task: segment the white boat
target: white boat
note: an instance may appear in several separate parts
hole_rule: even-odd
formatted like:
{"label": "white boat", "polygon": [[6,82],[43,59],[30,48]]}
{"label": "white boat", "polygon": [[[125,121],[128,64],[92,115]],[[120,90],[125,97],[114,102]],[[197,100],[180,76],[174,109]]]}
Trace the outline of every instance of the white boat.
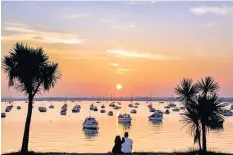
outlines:
{"label": "white boat", "polygon": [[223,111],[223,115],[226,116],[233,116],[233,112],[231,110],[227,110],[227,109]]}
{"label": "white boat", "polygon": [[181,110],[179,108],[176,108],[172,109],[172,111],[179,112]]}
{"label": "white boat", "polygon": [[40,107],[39,110],[41,112],[46,112],[47,111],[46,107]]}
{"label": "white boat", "polygon": [[111,111],[109,111],[108,114],[109,116],[113,116],[113,112]]}
{"label": "white boat", "polygon": [[163,112],[162,112],[159,110],[155,110],[154,114],[152,114],[152,115],[148,117],[150,121],[162,121],[163,117]]}
{"label": "white boat", "polygon": [[163,113],[166,114],[170,114],[170,112],[171,111],[167,110]]}
{"label": "white boat", "polygon": [[20,110],[21,108],[21,106],[17,106],[17,109]]}
{"label": "white boat", "polygon": [[105,108],[105,105],[102,105],[101,108]]}
{"label": "white boat", "polygon": [[105,109],[101,109],[100,112],[101,113],[105,113],[106,112]]}
{"label": "white boat", "polygon": [[136,114],[137,113],[136,109],[134,109],[130,111],[132,112],[130,113]]}
{"label": "white boat", "polygon": [[130,114],[129,114],[123,113],[125,114],[120,114],[118,117],[118,121],[124,123],[131,123],[132,118],[131,118]]}
{"label": "white boat", "polygon": [[74,113],[80,112],[80,110],[78,105],[75,105],[72,110],[73,114]]}
{"label": "white boat", "polygon": [[51,104],[49,107],[51,109],[55,108],[53,107],[55,106]]}
{"label": "white boat", "polygon": [[1,118],[5,118],[6,117],[6,113],[1,113]]}
{"label": "white boat", "polygon": [[99,127],[98,126],[98,122],[95,118],[88,116],[90,117],[87,117],[83,123],[84,124],[82,124],[84,129],[98,129]]}

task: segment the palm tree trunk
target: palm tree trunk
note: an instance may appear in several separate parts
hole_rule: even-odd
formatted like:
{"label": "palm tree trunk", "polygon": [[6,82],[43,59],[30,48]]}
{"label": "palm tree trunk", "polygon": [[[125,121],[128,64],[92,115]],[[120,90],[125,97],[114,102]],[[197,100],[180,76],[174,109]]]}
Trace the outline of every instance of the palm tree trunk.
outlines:
{"label": "palm tree trunk", "polygon": [[205,152],[207,151],[206,142],[206,127],[202,122],[202,151]]}
{"label": "palm tree trunk", "polygon": [[23,140],[22,145],[21,152],[28,152],[28,148],[29,136],[30,127],[32,112],[32,106],[33,98],[32,94],[29,94],[29,101],[28,106],[28,110],[25,126]]}

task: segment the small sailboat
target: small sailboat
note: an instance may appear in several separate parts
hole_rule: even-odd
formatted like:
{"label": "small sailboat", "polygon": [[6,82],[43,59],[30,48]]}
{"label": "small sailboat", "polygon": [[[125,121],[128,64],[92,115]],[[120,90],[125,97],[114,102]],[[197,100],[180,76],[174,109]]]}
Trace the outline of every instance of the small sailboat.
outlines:
{"label": "small sailboat", "polygon": [[113,111],[109,111],[108,114],[109,116],[113,116]]}
{"label": "small sailboat", "polygon": [[101,108],[105,108],[105,107],[104,103],[102,106],[101,104]]}
{"label": "small sailboat", "polygon": [[134,108],[138,108],[137,104],[135,107],[134,105]]}
{"label": "small sailboat", "polygon": [[101,113],[105,113],[106,112],[105,109],[101,109],[100,112]]}
{"label": "small sailboat", "polygon": [[17,106],[17,109],[20,110],[21,108],[21,106]]}
{"label": "small sailboat", "polygon": [[63,108],[65,109],[61,109],[60,114],[61,115],[66,115],[67,113],[67,109]]}
{"label": "small sailboat", "polygon": [[135,105],[140,105],[140,103],[136,102]]}
{"label": "small sailboat", "polygon": [[171,111],[167,110],[163,113],[166,114],[170,114],[170,112]]}
{"label": "small sailboat", "polygon": [[117,106],[115,106],[112,108],[116,110],[120,109],[120,107],[116,105]]}
{"label": "small sailboat", "polygon": [[1,118],[5,118],[6,117],[6,113],[1,113]]}
{"label": "small sailboat", "polygon": [[75,105],[72,110],[73,114],[74,113],[80,112],[80,110],[78,105]]}
{"label": "small sailboat", "polygon": [[131,110],[132,115],[133,114],[136,114],[137,113],[136,109],[135,109]]}
{"label": "small sailboat", "polygon": [[94,110],[94,105],[92,103],[90,106],[90,110]]}
{"label": "small sailboat", "polygon": [[179,112],[181,110],[179,108],[176,108],[172,109],[172,111]]}
{"label": "small sailboat", "polygon": [[41,112],[46,112],[47,111],[46,107],[40,107],[39,110]]}
{"label": "small sailboat", "polygon": [[55,106],[51,104],[49,107],[51,109],[55,108],[53,107]]}
{"label": "small sailboat", "polygon": [[94,111],[98,111],[98,109],[96,105],[93,110]]}
{"label": "small sailboat", "polygon": [[11,106],[7,106],[5,110],[5,112],[10,112],[11,110]]}
{"label": "small sailboat", "polygon": [[127,106],[131,108],[135,106],[133,104],[132,93],[131,96],[131,103]]}

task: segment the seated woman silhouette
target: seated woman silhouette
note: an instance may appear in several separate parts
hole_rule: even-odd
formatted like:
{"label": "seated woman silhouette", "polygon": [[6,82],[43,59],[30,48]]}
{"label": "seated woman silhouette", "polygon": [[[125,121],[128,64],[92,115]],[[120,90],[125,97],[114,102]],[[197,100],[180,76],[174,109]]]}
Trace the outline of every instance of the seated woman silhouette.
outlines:
{"label": "seated woman silhouette", "polygon": [[121,140],[121,138],[118,134],[115,138],[115,144],[112,150],[112,153],[122,153],[121,148],[122,148],[121,144],[124,143],[124,139]]}

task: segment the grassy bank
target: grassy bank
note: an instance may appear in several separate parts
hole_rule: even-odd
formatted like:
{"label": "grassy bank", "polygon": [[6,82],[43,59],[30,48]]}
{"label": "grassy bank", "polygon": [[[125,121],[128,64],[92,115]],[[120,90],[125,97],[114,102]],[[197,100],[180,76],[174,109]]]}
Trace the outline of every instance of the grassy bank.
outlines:
{"label": "grassy bank", "polygon": [[[138,153],[138,152],[131,153],[131,155],[233,155],[233,152],[232,154],[228,153],[215,152],[199,153],[196,151],[193,151],[189,152],[175,152],[171,153],[161,152],[142,152]],[[17,152],[13,152],[11,153],[7,153],[3,155],[109,155],[112,153],[70,153],[54,152],[45,152],[47,153],[39,152],[31,152],[25,153]]]}

